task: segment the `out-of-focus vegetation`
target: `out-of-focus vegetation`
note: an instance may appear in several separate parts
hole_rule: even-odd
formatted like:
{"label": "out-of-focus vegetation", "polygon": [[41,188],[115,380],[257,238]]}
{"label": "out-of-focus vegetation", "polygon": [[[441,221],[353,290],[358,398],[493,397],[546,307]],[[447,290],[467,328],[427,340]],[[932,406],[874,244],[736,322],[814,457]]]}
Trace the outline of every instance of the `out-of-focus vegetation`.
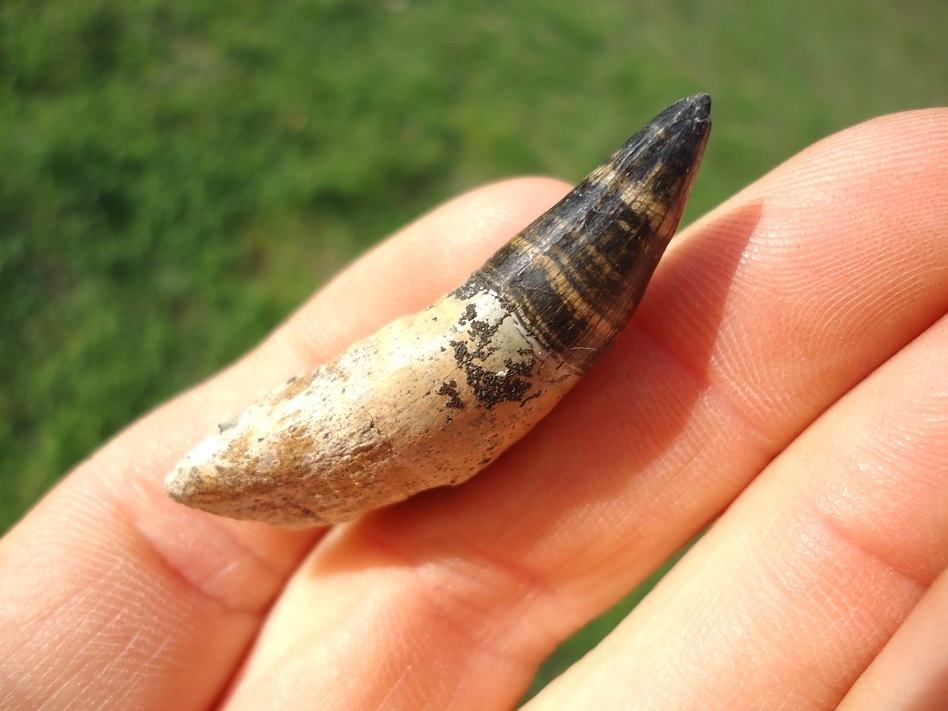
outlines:
{"label": "out-of-focus vegetation", "polygon": [[518,173],[551,173],[577,180],[651,116],[682,95],[708,90],[713,95],[715,129],[686,220],[710,207],[820,137],[878,114],[948,102],[948,6],[941,0],[889,3],[876,0],[789,3],[589,0],[474,2],[308,0],[221,2],[210,0],[8,0],[0,5],[0,532],[10,526],[58,477],[128,421],[242,353],[353,255],[435,203],[478,183]]}

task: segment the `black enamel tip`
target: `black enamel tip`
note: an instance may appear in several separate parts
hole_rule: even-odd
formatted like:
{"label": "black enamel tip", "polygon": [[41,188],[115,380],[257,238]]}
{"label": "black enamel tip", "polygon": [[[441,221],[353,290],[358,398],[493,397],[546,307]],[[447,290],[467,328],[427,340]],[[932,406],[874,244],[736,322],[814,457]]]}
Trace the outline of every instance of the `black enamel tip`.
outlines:
{"label": "black enamel tip", "polygon": [[705,121],[710,120],[711,99],[709,94],[705,93],[700,93],[682,99],[671,106],[668,111],[678,110],[685,112],[689,112],[693,114],[694,120],[699,121]]}
{"label": "black enamel tip", "polygon": [[460,297],[486,289],[496,292],[545,347],[582,372],[595,362],[627,322],[638,303],[659,260],[679,224],[710,130],[710,97],[703,93],[680,100],[655,117],[554,207],[508,243],[456,292]]}
{"label": "black enamel tip", "polygon": [[711,100],[709,94],[701,93],[682,99],[670,106],[649,122],[643,128],[643,132],[652,126],[663,126],[670,129],[681,129],[687,126],[692,125],[699,127],[710,122],[710,116]]}
{"label": "black enamel tip", "polygon": [[[651,190],[657,199],[665,203],[670,216],[680,219],[681,211],[676,211],[675,201],[679,201],[682,210],[690,192],[691,180],[700,162],[711,126],[710,113],[711,100],[709,94],[697,94],[677,102],[655,117],[625,143],[603,167],[611,165],[620,173],[616,178],[617,182],[641,184],[643,190]],[[596,177],[595,171],[587,180]]]}

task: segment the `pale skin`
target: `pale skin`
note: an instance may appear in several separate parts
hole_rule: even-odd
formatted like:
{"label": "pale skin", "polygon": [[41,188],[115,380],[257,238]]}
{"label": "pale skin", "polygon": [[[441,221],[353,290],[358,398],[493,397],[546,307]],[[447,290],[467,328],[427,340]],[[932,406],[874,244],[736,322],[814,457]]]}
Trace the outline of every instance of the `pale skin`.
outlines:
{"label": "pale skin", "polygon": [[0,542],[0,708],[149,708],[500,709],[512,706],[555,644],[630,590],[656,566],[716,518],[712,529],[607,640],[528,704],[535,709],[936,709],[948,702],[948,352],[948,109],[884,117],[829,138],[797,156],[691,226],[674,240],[631,324],[599,364],[536,429],[495,464],[462,487],[431,491],[338,528],[297,532],[219,518],[175,504],[164,495],[163,477],[203,434],[293,374],[308,371],[399,315],[419,309],[460,283],[507,239],[569,189],[563,182],[535,178],[497,183],[460,197],[405,228],[347,269],[246,358],[129,427],[70,474]]}

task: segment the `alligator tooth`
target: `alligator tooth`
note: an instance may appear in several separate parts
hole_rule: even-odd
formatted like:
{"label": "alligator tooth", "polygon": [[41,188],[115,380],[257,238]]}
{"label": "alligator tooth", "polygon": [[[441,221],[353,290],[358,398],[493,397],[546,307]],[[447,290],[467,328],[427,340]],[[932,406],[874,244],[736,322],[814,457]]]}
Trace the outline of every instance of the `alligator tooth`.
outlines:
{"label": "alligator tooth", "polygon": [[356,344],[334,361],[293,380],[224,425],[180,462],[165,482],[169,496],[178,501],[219,515],[298,527],[346,521],[367,510],[402,500],[427,488],[461,483],[489,464],[539,422],[596,361],[627,323],[679,222],[710,131],[710,98],[702,94],[681,100],[656,117],[554,207],[513,238],[463,284],[420,313],[401,318]]}

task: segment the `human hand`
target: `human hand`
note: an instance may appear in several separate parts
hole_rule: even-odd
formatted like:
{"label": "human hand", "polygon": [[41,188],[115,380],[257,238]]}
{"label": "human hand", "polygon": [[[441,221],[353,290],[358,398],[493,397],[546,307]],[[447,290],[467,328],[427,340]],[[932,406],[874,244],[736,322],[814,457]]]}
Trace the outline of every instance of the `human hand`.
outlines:
{"label": "human hand", "polygon": [[406,228],[344,272],[245,359],[133,425],[75,470],[0,542],[2,708],[478,708],[510,708],[556,643],[618,599],[717,516],[716,524],[608,639],[531,702],[529,708],[835,708],[871,709],[934,708],[948,697],[948,654],[942,642],[948,602],[948,318],[948,110],[888,116],[832,137],[791,160],[686,230],[672,244],[631,324],[597,366],[535,430],[491,467],[460,488],[431,491],[333,530],[288,531],[218,518],[174,504],[164,495],[163,476],[204,433],[291,375],[311,369],[398,315],[419,309],[457,284],[509,237],[567,190],[555,180],[524,179],[495,184],[458,198]]}

